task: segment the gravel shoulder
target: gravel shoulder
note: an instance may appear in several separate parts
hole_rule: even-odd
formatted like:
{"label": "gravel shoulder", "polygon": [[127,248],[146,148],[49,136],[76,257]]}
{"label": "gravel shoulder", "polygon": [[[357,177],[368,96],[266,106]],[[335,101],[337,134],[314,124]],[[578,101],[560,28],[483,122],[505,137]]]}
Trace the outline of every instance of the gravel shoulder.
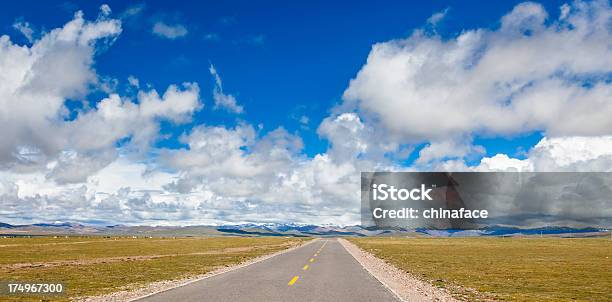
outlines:
{"label": "gravel shoulder", "polygon": [[99,296],[83,297],[77,298],[72,301],[81,302],[122,302],[133,301],[155,294],[186,285],[221,274],[248,266],[268,259],[273,257],[293,250],[312,243],[319,239],[314,239],[278,252],[254,258],[232,266],[218,268],[205,274],[174,280],[169,280],[151,283],[141,288],[129,290],[125,290]]}
{"label": "gravel shoulder", "polygon": [[410,274],[405,272],[365,251],[362,250],[352,243],[344,239],[337,239],[351,255],[372,275],[403,301],[429,301],[452,302],[458,301],[443,289],[435,287],[428,283],[420,280]]}

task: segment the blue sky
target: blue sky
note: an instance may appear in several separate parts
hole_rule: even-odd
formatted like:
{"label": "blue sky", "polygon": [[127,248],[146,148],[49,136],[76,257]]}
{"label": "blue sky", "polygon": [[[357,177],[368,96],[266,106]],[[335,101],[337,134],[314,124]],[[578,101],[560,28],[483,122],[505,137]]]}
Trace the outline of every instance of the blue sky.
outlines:
{"label": "blue sky", "polygon": [[201,224],[206,223],[283,222],[352,224],[359,221],[359,171],[612,171],[612,46],[612,9],[608,0],[563,2],[483,1],[389,2],[355,1],[244,1],[160,2],[90,1],[86,2],[22,1],[4,4],[0,19],[0,126],[5,131],[0,139],[0,221],[20,223],[61,220],[107,223]]}
{"label": "blue sky", "polygon": [[[432,14],[448,9],[448,14],[437,30],[442,36],[455,36],[467,28],[499,28],[499,17],[521,1],[505,1],[501,3],[482,1],[447,1],[416,3],[391,1],[382,5],[368,1],[336,2],[323,1],[301,2],[264,1],[140,2],[111,1],[71,2],[37,2],[21,1],[6,5],[0,18],[5,33],[15,34],[12,24],[21,18],[40,28],[51,28],[60,26],[78,10],[82,10],[87,18],[97,16],[100,5],[108,3],[116,16],[131,8],[143,8],[136,17],[127,21],[119,39],[96,59],[96,68],[100,74],[113,76],[124,82],[131,75],[156,87],[165,87],[173,83],[197,81],[204,91],[212,91],[213,80],[208,71],[209,63],[214,64],[223,78],[225,90],[237,96],[246,108],[246,113],[239,117],[255,124],[263,124],[266,132],[281,126],[292,132],[298,132],[304,140],[305,152],[309,157],[326,151],[328,143],[316,133],[317,126],[341,100],[342,92],[364,63],[373,44],[407,36],[415,29],[422,28]],[[527,150],[539,141],[538,133],[525,136],[489,137],[477,140],[487,151],[485,155],[491,156],[500,153],[519,154],[520,150]],[[164,127],[163,132],[172,134],[171,138],[159,141],[157,146],[173,148],[180,144],[176,138],[201,120],[211,124],[235,124],[235,116],[216,111],[202,110],[196,114],[194,122],[178,127]],[[171,41],[151,34],[151,26],[158,21],[183,25],[189,31],[186,36]],[[564,2],[548,1],[541,4],[553,11]],[[309,120],[308,130],[301,127],[298,119],[306,115]],[[203,94],[202,98],[210,100],[210,95]],[[36,10],[27,9],[36,6]]]}

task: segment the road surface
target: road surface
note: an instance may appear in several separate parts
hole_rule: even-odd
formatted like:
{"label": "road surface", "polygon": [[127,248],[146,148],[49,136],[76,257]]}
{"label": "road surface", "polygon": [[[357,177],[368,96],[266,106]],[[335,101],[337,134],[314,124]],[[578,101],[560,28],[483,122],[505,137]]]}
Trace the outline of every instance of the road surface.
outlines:
{"label": "road surface", "polygon": [[379,302],[398,301],[396,297],[362,267],[345,249],[336,239],[322,239],[296,249],[248,266],[157,294],[138,300],[140,302],[171,302],[176,301],[187,302],[220,301],[224,302],[247,301],[331,301],[335,302],[350,301],[374,301]]}

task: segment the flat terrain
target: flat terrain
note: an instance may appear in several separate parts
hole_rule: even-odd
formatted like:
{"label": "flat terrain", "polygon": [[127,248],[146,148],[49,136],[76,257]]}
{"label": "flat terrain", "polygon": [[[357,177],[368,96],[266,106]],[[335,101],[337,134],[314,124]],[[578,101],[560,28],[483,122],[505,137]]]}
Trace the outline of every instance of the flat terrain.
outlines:
{"label": "flat terrain", "polygon": [[396,297],[362,267],[336,239],[322,239],[299,248],[251,265],[148,297],[138,301],[143,302],[198,302],[205,301],[226,302],[259,301],[271,302],[280,301],[313,301],[348,302],[361,301],[384,302],[397,301]]}
{"label": "flat terrain", "polygon": [[[136,238],[71,237],[65,238],[39,237],[37,238],[0,238],[0,280],[17,280],[47,282],[64,282],[67,288],[67,295],[45,297],[50,301],[67,301],[70,297],[96,295],[124,289],[135,288],[154,281],[176,279],[206,273],[216,268],[233,264],[249,259],[281,250],[300,243],[304,239],[271,237],[257,238],[225,237],[221,238]],[[42,297],[30,296],[1,296],[0,301],[40,301]]]}
{"label": "flat terrain", "polygon": [[612,242],[609,238],[577,239],[549,238],[387,238],[386,237],[349,239],[355,244],[401,269],[438,286],[448,288],[456,297],[471,301],[485,300],[522,301],[612,301]]}

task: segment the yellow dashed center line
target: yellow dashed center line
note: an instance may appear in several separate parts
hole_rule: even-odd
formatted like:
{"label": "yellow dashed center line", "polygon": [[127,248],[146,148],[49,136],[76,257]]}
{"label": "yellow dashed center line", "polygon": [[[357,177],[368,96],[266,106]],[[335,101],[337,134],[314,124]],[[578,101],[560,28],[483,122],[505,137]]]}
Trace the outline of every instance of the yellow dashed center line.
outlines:
{"label": "yellow dashed center line", "polygon": [[[317,250],[313,257],[309,259],[309,262],[312,263],[315,261],[314,257],[317,257],[327,243],[327,241],[325,241],[323,245]],[[299,278],[299,276],[295,276],[288,282],[288,286],[291,286],[295,284]],[[309,269],[309,265],[307,264],[305,265],[304,265],[302,269],[305,271]]]}
{"label": "yellow dashed center line", "polygon": [[291,286],[296,283],[296,282],[299,278],[299,276],[295,276],[289,281],[288,285]]}

